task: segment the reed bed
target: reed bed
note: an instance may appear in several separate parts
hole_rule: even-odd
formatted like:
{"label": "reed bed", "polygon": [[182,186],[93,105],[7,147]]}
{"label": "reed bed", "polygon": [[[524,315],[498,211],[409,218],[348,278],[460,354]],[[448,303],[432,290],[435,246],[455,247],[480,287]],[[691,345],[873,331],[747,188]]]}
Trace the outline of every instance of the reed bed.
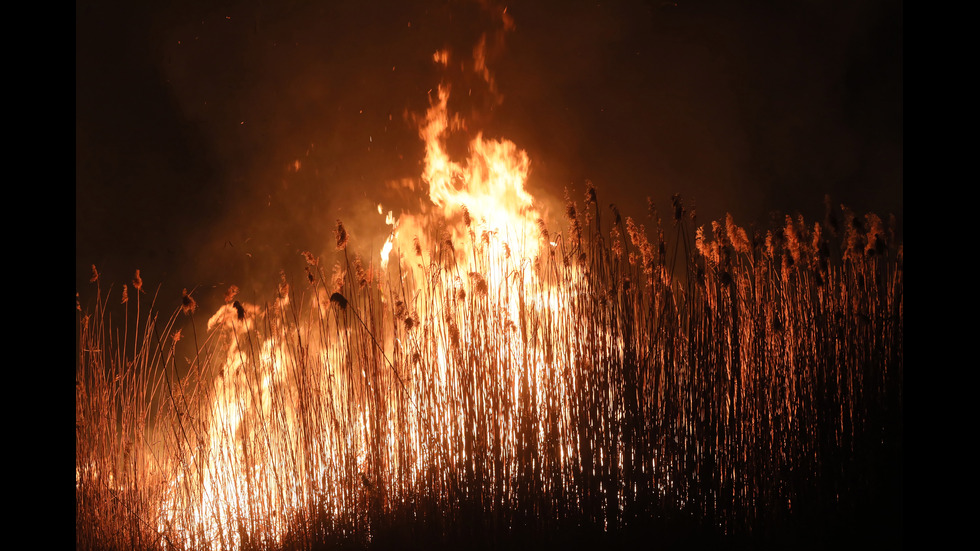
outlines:
{"label": "reed bed", "polygon": [[[363,264],[341,234],[333,255],[308,255],[306,272],[262,305],[247,304],[230,292],[225,306],[205,322],[188,295],[170,318],[160,318],[135,282],[124,310],[140,321],[110,319],[108,304],[120,301],[93,277],[95,307],[78,313],[76,384],[76,549],[268,549],[506,547],[543,543],[590,544],[642,536],[670,541],[685,530],[727,538],[767,538],[795,528],[853,522],[867,508],[900,498],[903,398],[903,249],[879,217],[832,209],[820,224],[789,217],[770,228],[747,232],[730,218],[700,228],[676,196],[665,224],[651,207],[644,226],[599,205],[591,187],[581,207],[570,201],[562,231],[553,234],[541,223],[541,249],[536,258],[518,258],[499,235],[466,225],[464,242],[454,241],[443,228],[386,270]],[[174,355],[180,342],[196,352],[180,370]]]}

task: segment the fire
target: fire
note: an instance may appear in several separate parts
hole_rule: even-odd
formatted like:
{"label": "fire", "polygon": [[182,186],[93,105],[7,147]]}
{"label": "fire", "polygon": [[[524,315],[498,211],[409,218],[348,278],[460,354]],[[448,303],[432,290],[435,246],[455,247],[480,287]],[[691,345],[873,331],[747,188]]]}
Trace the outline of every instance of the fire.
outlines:
{"label": "fire", "polygon": [[[849,469],[863,485],[868,468],[852,452],[882,443],[887,430],[873,420],[902,413],[903,247],[889,243],[878,219],[846,224],[842,266],[833,265],[819,224],[811,237],[804,221],[788,218],[780,233],[751,239],[732,219],[695,232],[689,249],[683,205],[675,195],[673,255],[657,215],[649,215],[654,235],[613,208],[612,224],[602,228],[594,189],[588,188],[583,212],[566,196],[567,233],[548,233],[543,204],[527,190],[531,158],[513,142],[473,133],[450,107],[451,87],[442,83],[431,95],[417,132],[425,147],[418,210],[400,213],[376,204],[389,237],[365,267],[340,219],[328,255],[305,253],[306,277],[290,286],[285,276],[269,304],[241,303],[234,286],[212,317],[186,378],[175,376],[176,341],[198,341],[197,333],[165,323],[154,353],[149,336],[159,334],[154,314],[138,349],[133,338],[132,363],[104,339],[102,317],[81,317],[76,395],[76,502],[77,518],[115,515],[126,520],[116,526],[91,520],[82,537],[94,548],[126,546],[174,549],[300,549],[368,546],[377,538],[409,535],[424,546],[427,537],[519,534],[521,529],[643,529],[653,515],[690,514],[710,528],[740,530],[806,503],[808,485],[848,490],[848,479],[820,478]],[[500,101],[486,64],[485,38],[474,52],[472,68]],[[465,154],[454,156],[448,144],[462,133],[468,137]],[[138,309],[143,282],[137,270],[129,300]],[[185,290],[182,315],[193,316],[196,303]],[[435,64],[450,67],[450,51],[433,54]],[[679,257],[687,281],[676,281],[673,264]],[[163,372],[156,381],[141,372]]]}
{"label": "fire", "polygon": [[[408,239],[422,238],[422,247],[431,249],[434,244],[426,239],[436,224],[444,226],[446,243],[451,243],[455,260],[462,263],[467,273],[473,270],[477,242],[488,248],[482,253],[494,259],[508,258],[531,259],[538,257],[540,244],[538,224],[540,214],[533,198],[525,187],[530,170],[530,160],[527,153],[508,140],[484,139],[481,132],[469,143],[469,157],[462,163],[452,160],[446,150],[445,141],[448,133],[461,125],[458,120],[450,118],[447,109],[449,88],[441,85],[427,113],[420,135],[425,143],[425,159],[422,179],[428,186],[428,195],[432,208],[422,215],[403,215],[396,224],[401,229],[396,236],[395,246],[404,251],[412,251],[413,245]],[[489,285],[496,287],[503,283],[504,276],[498,262],[492,262]]]}
{"label": "fire", "polygon": [[[210,320],[207,328],[221,336],[215,354],[223,357],[192,449],[185,449],[179,476],[167,488],[159,517],[160,533],[185,533],[188,547],[213,549],[238,548],[245,543],[279,544],[298,520],[314,511],[340,517],[354,513],[364,496],[332,489],[360,477],[363,491],[387,480],[385,473],[402,473],[402,483],[445,485],[452,482],[430,471],[435,463],[446,474],[494,448],[505,464],[521,452],[520,416],[530,413],[513,405],[560,400],[566,389],[557,358],[574,358],[574,352],[540,347],[538,328],[518,326],[529,309],[553,309],[568,296],[543,284],[532,265],[541,253],[541,211],[525,187],[531,166],[527,153],[508,140],[485,139],[480,132],[470,141],[467,159],[452,160],[445,145],[449,133],[463,129],[462,121],[448,112],[449,86],[440,84],[418,132],[426,147],[422,180],[427,185],[429,205],[420,213],[386,214],[390,235],[380,252],[382,270],[388,269],[391,252],[399,253],[399,272],[418,289],[438,290],[440,294],[387,304],[395,331],[371,326],[371,305],[348,303],[343,293],[354,287],[348,264],[329,285],[314,258],[308,258],[313,292],[306,319],[297,324],[288,318],[288,290],[267,311],[237,302],[222,307]],[[481,427],[483,441],[462,443],[475,429],[465,425],[459,388],[464,349],[497,346],[487,365],[467,367],[487,370],[498,383],[487,406],[501,409],[493,431]],[[378,346],[375,350],[350,349],[350,338],[358,329],[367,329]],[[403,282],[397,278],[380,286],[380,300],[385,304]],[[488,475],[500,487],[510,475],[498,469]],[[476,54],[481,73],[489,80],[481,45]],[[448,51],[436,52],[435,62],[448,64]],[[306,404],[311,387],[323,402]],[[560,457],[570,457],[573,443],[564,442]],[[498,340],[489,342],[481,332],[494,331]],[[544,424],[535,437],[541,443],[546,439]],[[425,428],[435,423],[449,429],[437,432]],[[385,393],[376,388],[383,380],[391,385]],[[354,356],[375,358],[367,363],[354,362]],[[569,420],[551,419],[553,427]]]}

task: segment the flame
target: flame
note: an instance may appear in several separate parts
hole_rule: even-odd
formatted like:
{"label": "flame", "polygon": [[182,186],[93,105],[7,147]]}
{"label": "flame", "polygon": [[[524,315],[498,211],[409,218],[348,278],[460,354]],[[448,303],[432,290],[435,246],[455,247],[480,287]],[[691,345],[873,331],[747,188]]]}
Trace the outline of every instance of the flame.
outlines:
{"label": "flame", "polygon": [[[396,224],[403,230],[395,238],[395,246],[408,252],[413,247],[405,238],[419,238],[431,249],[433,244],[427,239],[433,225],[443,225],[451,243],[453,257],[467,273],[477,267],[471,266],[477,240],[490,248],[483,253],[493,258],[515,257],[525,259],[534,258],[539,254],[538,223],[540,214],[532,196],[525,188],[530,169],[530,160],[527,153],[508,140],[484,139],[480,132],[470,141],[468,158],[463,162],[452,161],[446,149],[446,140],[449,132],[460,127],[459,121],[448,116],[449,88],[441,85],[427,113],[419,135],[425,143],[425,159],[422,179],[428,186],[428,198],[433,206],[421,216],[409,214],[403,215]],[[498,269],[499,263],[491,263],[491,285],[496,286],[502,283],[504,274]]]}
{"label": "flame", "polygon": [[[463,119],[450,112],[450,86],[439,85],[417,127],[426,152],[419,180],[425,191],[417,211],[399,213],[376,205],[389,236],[377,253],[381,270],[362,266],[339,219],[333,265],[307,252],[306,283],[293,289],[283,280],[275,300],[263,307],[238,302],[235,287],[208,323],[209,334],[193,363],[199,387],[166,377],[148,385],[150,395],[167,395],[156,418],[163,428],[138,461],[90,460],[76,451],[76,492],[94,484],[98,503],[118,501],[127,511],[136,491],[160,508],[122,526],[138,535],[149,527],[164,549],[215,549],[363,547],[389,526],[450,525],[466,515],[485,513],[494,530],[508,531],[538,514],[545,526],[631,526],[629,507],[656,502],[722,522],[739,523],[800,495],[767,477],[794,465],[792,453],[805,453],[805,466],[824,445],[821,432],[799,431],[800,420],[819,418],[813,405],[819,366],[796,354],[849,327],[827,332],[815,319],[851,319],[853,304],[876,305],[819,278],[817,315],[790,285],[787,258],[800,265],[805,234],[787,217],[782,268],[773,288],[766,278],[779,270],[779,249],[770,237],[761,256],[731,219],[713,226],[714,242],[699,227],[694,241],[701,256],[685,290],[673,280],[658,219],[659,243],[648,241],[645,228],[614,209],[609,244],[604,244],[597,209],[584,215],[586,233],[569,199],[567,235],[547,233],[543,205],[527,190],[530,156],[511,141],[473,134],[461,159],[447,144],[468,130]],[[875,403],[873,384],[887,386],[893,379],[873,381],[846,368],[834,372],[844,394],[858,385],[857,400],[836,394],[828,421],[843,428],[829,434],[853,452],[865,393]],[[895,288],[897,355],[897,411],[901,414],[902,250],[899,244]],[[486,60],[486,38],[475,49],[472,68],[500,102]],[[853,262],[878,262],[872,242],[847,239]],[[724,262],[743,262],[741,275],[757,279],[731,284],[738,270],[705,276]],[[168,376],[180,330],[170,331],[169,357],[161,357]],[[83,421],[98,405],[76,412],[78,428],[103,422]],[[449,50],[434,53],[434,63],[449,68]],[[893,319],[870,310],[858,323]],[[681,222],[684,210],[675,197],[674,221]],[[76,380],[76,408],[87,388]],[[806,314],[793,320],[795,299]],[[192,313],[194,302],[185,291],[185,310]],[[592,208],[597,202],[591,187],[585,199]],[[760,396],[758,409],[740,416]],[[96,400],[128,394],[114,390]],[[133,289],[143,286],[137,269]],[[879,278],[860,276],[873,287]],[[104,376],[98,356],[93,369]]]}
{"label": "flame", "polygon": [[[267,310],[237,303],[222,307],[209,321],[208,328],[221,336],[220,354],[224,354],[194,448],[177,457],[180,475],[169,484],[157,523],[161,533],[185,535],[187,548],[210,549],[241,548],[245,542],[277,544],[312,511],[339,517],[353,514],[366,498],[352,491],[334,491],[360,476],[365,493],[385,481],[384,472],[400,473],[401,484],[450,484],[445,475],[493,446],[505,465],[522,453],[522,418],[534,414],[531,404],[564,403],[571,381],[565,376],[566,362],[575,362],[575,338],[560,317],[548,322],[570,349],[561,351],[542,343],[541,328],[522,325],[529,311],[537,310],[541,321],[560,309],[574,287],[551,287],[539,277],[534,265],[548,243],[540,236],[541,211],[526,188],[531,159],[511,141],[486,138],[479,132],[470,141],[465,160],[452,160],[445,143],[452,132],[465,130],[462,120],[448,114],[449,86],[440,85],[418,129],[426,148],[421,180],[428,186],[427,203],[420,213],[385,214],[389,235],[379,254],[383,272],[396,252],[400,277],[382,284],[381,299],[397,330],[372,328],[371,304],[349,304],[344,294],[354,284],[350,266],[338,269],[329,295],[317,261],[310,258],[310,281],[315,287],[305,321],[290,320],[286,292]],[[459,381],[470,377],[462,370],[463,349],[498,346],[480,367],[493,374],[495,401],[502,410],[482,443],[459,445],[471,430],[460,413]],[[417,289],[439,290],[424,299],[389,301],[406,281]],[[364,328],[377,340],[375,350],[352,349],[352,334]],[[565,415],[540,424],[535,440],[543,447],[546,427],[564,426],[572,421]],[[493,89],[481,42],[474,55],[478,72]],[[556,442],[563,462],[575,454],[573,441]],[[497,468],[489,476],[501,487],[509,474]],[[434,62],[447,66],[450,52],[443,50],[433,55]],[[359,364],[351,358],[378,357],[382,360]],[[397,392],[385,394],[378,390],[384,381]],[[493,328],[496,341],[487,341],[486,330]],[[320,399],[316,405],[304,402],[312,395]]]}

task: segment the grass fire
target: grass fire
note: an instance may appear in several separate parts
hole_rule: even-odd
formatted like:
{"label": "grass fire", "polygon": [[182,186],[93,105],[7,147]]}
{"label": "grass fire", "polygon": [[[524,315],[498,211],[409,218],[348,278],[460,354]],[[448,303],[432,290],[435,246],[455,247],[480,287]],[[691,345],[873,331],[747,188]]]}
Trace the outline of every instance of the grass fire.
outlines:
{"label": "grass fire", "polygon": [[[732,216],[702,221],[686,196],[634,197],[643,214],[604,201],[596,185],[565,188],[562,208],[555,209],[528,190],[531,156],[509,139],[484,136],[454,111],[451,98],[468,90],[445,81],[428,91],[428,107],[411,119],[424,148],[419,179],[396,184],[414,199],[412,209],[377,202],[380,251],[358,231],[371,221],[328,218],[334,240],[294,255],[300,270],[283,269],[260,296],[228,282],[219,308],[205,312],[190,285],[173,304],[157,296],[160,275],[137,269],[119,288],[92,265],[88,284],[77,293],[75,391],[76,549],[226,550],[603,548],[611,545],[665,548],[761,546],[824,547],[852,537],[891,545],[901,512],[904,397],[904,247],[895,219],[857,211],[827,197],[822,220],[780,214],[766,226],[744,223]],[[486,39],[464,59],[489,97],[499,93],[484,59]],[[441,48],[430,60],[448,71],[457,61],[454,52]],[[513,24],[505,9],[499,19],[506,31]]]}
{"label": "grass fire", "polygon": [[[134,316],[144,315],[138,335],[119,335],[102,309],[120,296],[103,293],[96,273],[96,310],[80,314],[76,398],[76,535],[79,548],[250,549],[306,549],[471,542],[486,546],[565,535],[634,534],[682,517],[725,534],[749,535],[811,509],[854,512],[864,491],[888,486],[878,464],[901,450],[903,394],[903,249],[880,218],[832,208],[823,224],[787,217],[784,225],[750,235],[731,218],[696,228],[680,197],[674,197],[665,223],[652,208],[645,226],[599,205],[597,191],[590,187],[581,202],[570,199],[561,231],[540,224],[532,236],[489,227],[461,211],[459,225],[419,240],[386,270],[363,264],[338,221],[336,266],[310,254],[302,284],[286,284],[264,305],[241,303],[232,292],[200,336],[174,330],[178,316],[195,315],[185,302],[170,318],[162,318],[141,298],[139,282],[121,296]],[[176,341],[194,338],[192,371],[180,378],[172,367]]]}
{"label": "grass fire", "polygon": [[[79,316],[79,363],[76,373],[76,535],[78,548],[293,549],[473,541],[492,546],[518,538],[583,531],[583,535],[630,533],[682,515],[728,534],[745,535],[810,509],[855,512],[862,494],[889,481],[875,467],[901,449],[903,342],[903,253],[874,215],[859,217],[847,211],[839,229],[793,220],[751,240],[730,220],[694,237],[679,198],[675,217],[648,237],[633,221],[608,213],[606,229],[591,188],[580,219],[573,219],[557,245],[538,235],[543,253],[534,258],[488,254],[503,243],[490,235],[455,244],[448,238],[409,256],[417,271],[383,274],[344,251],[340,272],[329,274],[311,257],[308,284],[286,286],[262,308],[232,300],[209,320],[190,374],[178,379],[171,367],[175,342],[192,337],[173,330],[176,318],[148,314],[137,336],[119,338],[100,307]],[[135,294],[128,300],[133,316],[152,308]],[[120,298],[96,291],[99,305]]]}

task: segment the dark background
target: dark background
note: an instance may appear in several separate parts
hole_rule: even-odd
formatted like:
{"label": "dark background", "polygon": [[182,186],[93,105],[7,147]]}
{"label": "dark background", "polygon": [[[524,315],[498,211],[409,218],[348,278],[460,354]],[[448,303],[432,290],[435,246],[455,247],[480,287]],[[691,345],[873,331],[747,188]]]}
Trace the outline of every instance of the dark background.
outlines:
{"label": "dark background", "polygon": [[903,208],[903,3],[883,0],[829,1],[516,1],[506,7],[516,26],[493,49],[489,64],[503,102],[494,104],[482,83],[466,71],[445,72],[432,63],[432,52],[448,46],[458,64],[467,61],[482,32],[500,37],[500,9],[476,2],[177,1],[154,7],[148,2],[98,1],[76,3],[76,286],[86,298],[91,264],[100,267],[103,285],[128,283],[137,268],[150,289],[162,283],[161,309],[177,307],[181,288],[193,289],[201,305],[217,304],[227,285],[234,282],[254,301],[278,280],[278,269],[301,265],[300,251],[329,252],[338,217],[352,233],[352,246],[373,258],[385,230],[375,205],[411,207],[386,182],[420,176],[423,155],[414,116],[424,113],[430,92],[448,78],[453,86],[453,106],[488,136],[511,139],[531,156],[530,191],[549,205],[562,199],[566,185],[580,201],[588,179],[598,187],[600,204],[616,203],[625,214],[644,217],[648,195],[667,219],[671,194],[680,192],[703,225],[731,211],[741,225],[765,224],[775,211],[822,220],[825,194],[861,213],[895,214],[901,231]]}

